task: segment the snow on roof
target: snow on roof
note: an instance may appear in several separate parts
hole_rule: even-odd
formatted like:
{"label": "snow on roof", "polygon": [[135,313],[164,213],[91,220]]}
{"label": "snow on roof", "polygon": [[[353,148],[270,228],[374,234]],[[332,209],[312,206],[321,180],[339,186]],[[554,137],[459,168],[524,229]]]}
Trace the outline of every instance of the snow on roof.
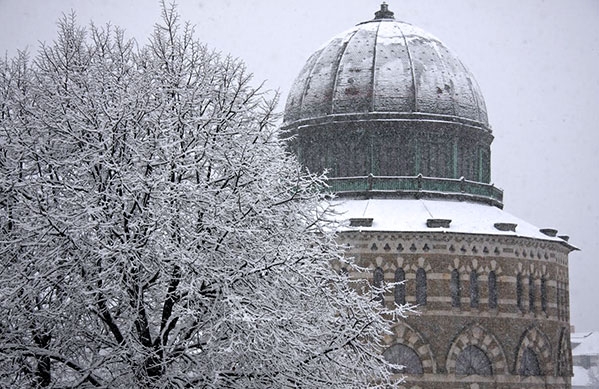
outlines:
{"label": "snow on roof", "polygon": [[599,332],[590,332],[586,333],[575,333],[571,334],[571,343],[578,343],[578,345],[573,347],[572,352],[572,356],[593,355],[599,355]]}
{"label": "snow on roof", "polygon": [[570,335],[572,343],[573,342],[575,342],[579,343],[587,337],[593,333],[591,332],[574,332]]}
{"label": "snow on roof", "polygon": [[589,372],[584,368],[580,366],[573,366],[573,375],[571,383],[572,386],[587,386],[591,384],[591,380],[589,374]]}
{"label": "snow on roof", "polygon": [[490,132],[484,98],[473,76],[456,55],[452,52],[434,36],[415,26],[391,19],[375,19],[358,25],[335,36],[319,48],[307,61],[290,89],[285,109],[284,126],[306,120],[328,118],[337,114],[350,114],[393,113],[395,118],[410,117],[413,112],[454,117],[474,122]]}
{"label": "snow on roof", "polygon": [[[478,203],[450,200],[402,199],[370,199],[366,200],[348,199],[335,199],[332,204],[339,215],[339,221],[343,221],[341,231],[361,231],[427,232],[442,231],[458,233],[512,236],[531,238],[568,244],[563,239],[544,234],[536,227],[494,206]],[[433,228],[427,227],[427,219],[451,219],[449,228]],[[354,219],[372,218],[372,226],[351,227],[347,221]],[[497,229],[496,223],[516,224],[515,231]]]}

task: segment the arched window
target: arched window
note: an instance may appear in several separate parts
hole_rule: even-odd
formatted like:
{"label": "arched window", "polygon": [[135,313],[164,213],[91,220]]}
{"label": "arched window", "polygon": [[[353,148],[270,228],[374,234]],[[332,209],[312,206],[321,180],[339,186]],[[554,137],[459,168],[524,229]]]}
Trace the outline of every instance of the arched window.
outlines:
{"label": "arched window", "polygon": [[469,345],[463,350],[459,354],[456,359],[456,374],[461,375],[479,375],[488,376],[493,374],[491,363],[485,352],[478,347],[473,345]]}
{"label": "arched window", "polygon": [[402,344],[394,344],[382,353],[384,357],[390,363],[404,366],[404,369],[394,369],[394,373],[415,374],[423,374],[423,368],[422,363],[416,352],[411,348]]}
{"label": "arched window", "polygon": [[570,348],[570,341],[569,332],[566,328],[562,328],[560,336],[558,355],[557,370],[558,376],[567,376],[571,375],[571,370],[569,362],[571,353]]}
{"label": "arched window", "polygon": [[568,287],[567,283],[561,281],[557,281],[557,308],[558,320],[567,321],[569,317],[568,306],[568,295],[567,291]]}
{"label": "arched window", "polygon": [[543,312],[547,314],[547,290],[546,279],[544,275],[541,279],[540,289],[541,295],[541,307]]}
{"label": "arched window", "polygon": [[497,284],[496,273],[493,271],[491,271],[488,276],[488,300],[489,308],[492,309],[496,309],[497,307],[498,294],[497,289]]}
{"label": "arched window", "polygon": [[402,282],[395,285],[394,294],[395,304],[402,305],[406,303],[405,294],[405,273],[402,268],[398,268],[395,272],[395,276],[394,281],[397,283]]}
{"label": "arched window", "polygon": [[556,300],[557,306],[557,314],[558,320],[562,320],[563,319],[562,312],[562,293],[561,284],[558,280],[557,283],[557,287],[556,294],[557,302]]}
{"label": "arched window", "polygon": [[426,305],[427,301],[427,285],[426,272],[423,268],[419,268],[416,273],[416,303],[419,305]]}
{"label": "arched window", "polygon": [[[383,287],[384,272],[383,272],[382,268],[378,267],[374,270],[373,279],[373,286],[377,289],[379,289]],[[384,306],[384,295],[382,291],[378,291],[375,297],[375,300],[380,301]]]}
{"label": "arched window", "polygon": [[517,274],[516,283],[516,294],[517,304],[518,308],[522,311],[524,311],[523,300],[523,290],[522,277],[520,273]]}
{"label": "arched window", "polygon": [[529,291],[529,312],[534,312],[535,310],[535,294],[536,290],[533,276],[531,274],[529,277],[529,285],[528,283],[529,288],[528,293]]}
{"label": "arched window", "polygon": [[459,273],[458,269],[454,269],[451,273],[450,289],[452,302],[452,307],[461,307],[461,291]]}
{"label": "arched window", "polygon": [[523,353],[522,358],[518,372],[519,375],[526,376],[541,376],[542,374],[539,363],[538,358],[535,352],[529,347],[525,348]]}
{"label": "arched window", "polygon": [[470,275],[470,306],[473,308],[478,308],[479,304],[479,298],[478,277],[476,271],[472,271]]}

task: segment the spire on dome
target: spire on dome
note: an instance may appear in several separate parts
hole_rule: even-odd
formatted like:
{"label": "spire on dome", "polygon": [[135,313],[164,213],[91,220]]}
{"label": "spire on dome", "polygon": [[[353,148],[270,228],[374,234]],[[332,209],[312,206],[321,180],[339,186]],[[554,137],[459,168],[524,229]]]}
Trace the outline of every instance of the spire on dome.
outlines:
{"label": "spire on dome", "polygon": [[375,20],[378,19],[394,19],[394,13],[388,9],[388,5],[385,1],[381,4],[381,8],[379,11],[375,12]]}

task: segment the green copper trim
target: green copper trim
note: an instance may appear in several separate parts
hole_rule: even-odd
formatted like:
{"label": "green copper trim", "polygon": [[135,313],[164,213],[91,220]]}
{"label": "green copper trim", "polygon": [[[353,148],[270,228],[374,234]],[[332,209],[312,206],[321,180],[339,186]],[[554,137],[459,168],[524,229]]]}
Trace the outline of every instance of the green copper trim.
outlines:
{"label": "green copper trim", "polygon": [[434,198],[446,198],[487,203],[502,208],[503,206],[503,191],[493,185],[464,179],[454,179],[418,176],[376,176],[370,175],[358,177],[336,177],[327,179],[326,191],[341,197],[356,196],[393,198],[397,197]]}

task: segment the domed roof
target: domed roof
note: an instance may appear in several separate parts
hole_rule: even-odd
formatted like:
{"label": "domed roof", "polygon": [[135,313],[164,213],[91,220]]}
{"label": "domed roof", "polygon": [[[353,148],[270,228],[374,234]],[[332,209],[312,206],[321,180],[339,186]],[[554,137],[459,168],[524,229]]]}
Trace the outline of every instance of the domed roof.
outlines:
{"label": "domed roof", "polygon": [[367,114],[383,114],[387,119],[390,114],[394,118],[422,116],[432,118],[438,116],[442,120],[472,123],[490,132],[485,104],[479,88],[472,74],[444,44],[432,35],[407,23],[396,21],[384,2],[373,20],[359,24],[331,39],[310,57],[290,90],[286,106],[284,120],[286,125],[306,120],[340,115]]}

